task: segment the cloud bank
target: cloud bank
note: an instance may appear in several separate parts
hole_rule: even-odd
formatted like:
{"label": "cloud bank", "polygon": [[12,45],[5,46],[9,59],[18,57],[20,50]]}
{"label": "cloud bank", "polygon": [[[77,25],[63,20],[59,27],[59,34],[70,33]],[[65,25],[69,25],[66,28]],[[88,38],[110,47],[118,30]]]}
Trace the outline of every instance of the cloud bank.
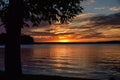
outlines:
{"label": "cloud bank", "polygon": [[61,25],[53,25],[40,28],[31,29],[31,33],[30,34],[34,36],[40,37],[38,38],[45,39],[43,38],[48,39],[48,38],[53,39],[59,39],[60,36],[61,38],[61,36],[68,39],[72,39],[78,41],[83,40],[81,39],[85,39],[89,40],[92,39],[96,40],[103,39],[103,38],[107,40],[111,40],[115,39],[116,40],[120,40],[120,33],[119,35],[120,27],[120,13],[113,14],[109,15],[97,15],[90,13],[86,13],[88,14],[81,14],[76,17],[71,23],[66,25],[67,24]]}

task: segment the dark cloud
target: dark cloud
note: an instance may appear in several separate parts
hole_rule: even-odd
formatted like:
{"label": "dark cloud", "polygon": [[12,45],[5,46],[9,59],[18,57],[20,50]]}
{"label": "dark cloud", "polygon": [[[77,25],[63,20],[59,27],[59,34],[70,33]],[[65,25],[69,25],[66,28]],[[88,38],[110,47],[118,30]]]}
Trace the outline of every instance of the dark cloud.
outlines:
{"label": "dark cloud", "polygon": [[120,29],[120,26],[112,26],[112,28]]}
{"label": "dark cloud", "polygon": [[56,29],[47,29],[44,31],[49,32],[54,30]]}
{"label": "dark cloud", "polygon": [[62,33],[54,34],[56,33],[48,32],[31,32],[31,35],[36,36],[53,36],[66,35],[71,35],[72,34],[73,36],[74,32]]}
{"label": "dark cloud", "polygon": [[97,16],[90,19],[90,20],[94,22],[94,25],[120,25],[120,13],[115,13],[117,14],[105,15]]}
{"label": "dark cloud", "polygon": [[76,33],[72,32],[67,32],[69,33],[60,33],[55,35],[74,35]]}
{"label": "dark cloud", "polygon": [[95,33],[86,34],[81,37],[82,38],[89,38],[87,39],[94,38],[106,38],[106,36],[101,33],[97,32],[93,32]]}
{"label": "dark cloud", "polygon": [[85,26],[81,27],[82,26],[78,27],[69,27],[69,29],[88,29],[92,27],[89,27]]}
{"label": "dark cloud", "polygon": [[36,36],[55,36],[56,34],[48,32],[31,32],[31,35]]}

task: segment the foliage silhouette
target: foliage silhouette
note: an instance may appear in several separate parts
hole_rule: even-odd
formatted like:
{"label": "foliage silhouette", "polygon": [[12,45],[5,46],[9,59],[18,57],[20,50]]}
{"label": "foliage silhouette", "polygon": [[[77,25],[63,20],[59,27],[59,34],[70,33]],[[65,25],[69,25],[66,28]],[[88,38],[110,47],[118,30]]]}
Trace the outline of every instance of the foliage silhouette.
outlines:
{"label": "foliage silhouette", "polygon": [[1,35],[0,33],[0,44],[5,44],[6,38],[6,34],[2,33]]}
{"label": "foliage silhouette", "polygon": [[20,40],[21,44],[30,44],[34,43],[34,40],[31,36],[27,35],[21,35],[21,40],[20,38],[21,42]]}
{"label": "foliage silhouette", "polygon": [[[20,42],[21,28],[24,26],[28,26],[30,25],[26,23],[29,22],[29,21],[33,23],[33,26],[38,25],[42,21],[46,21],[52,24],[52,22],[59,21],[62,23],[65,23],[67,21],[72,21],[70,20],[78,14],[81,13],[83,9],[80,4],[82,0],[0,0],[0,15],[3,25],[5,25],[5,27],[7,34],[7,38],[5,48],[5,71],[9,79],[8,80],[12,79],[10,80],[18,80],[18,78],[22,73],[21,67],[20,54]],[[16,79],[15,77],[16,75]]]}
{"label": "foliage silhouette", "polygon": [[[30,36],[28,35],[24,35],[22,34],[20,38],[21,38],[20,41],[21,44],[33,44],[34,43],[34,39]],[[5,44],[6,39],[7,41],[6,35],[7,34],[3,33],[1,34],[0,35],[0,43],[1,45]]]}

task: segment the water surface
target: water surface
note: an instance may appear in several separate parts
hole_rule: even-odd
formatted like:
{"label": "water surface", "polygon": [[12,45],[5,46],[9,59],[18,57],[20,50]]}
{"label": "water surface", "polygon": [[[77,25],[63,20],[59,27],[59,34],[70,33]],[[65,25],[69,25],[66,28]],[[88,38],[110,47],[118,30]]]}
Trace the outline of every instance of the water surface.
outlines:
{"label": "water surface", "polygon": [[[116,76],[120,75],[120,45],[118,44],[42,44],[38,45],[22,45],[21,47],[22,65],[23,73],[28,74],[44,74],[55,75],[73,77],[92,78],[100,79],[104,79],[112,77],[116,77]],[[0,69],[3,69],[4,67],[4,62],[3,58],[4,54],[4,46],[0,46]]]}

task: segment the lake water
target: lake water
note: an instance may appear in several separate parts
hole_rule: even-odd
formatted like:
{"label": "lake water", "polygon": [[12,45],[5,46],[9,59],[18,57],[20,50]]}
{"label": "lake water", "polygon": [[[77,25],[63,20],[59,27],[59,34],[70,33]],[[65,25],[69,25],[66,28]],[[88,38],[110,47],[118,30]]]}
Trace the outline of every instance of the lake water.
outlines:
{"label": "lake water", "polygon": [[[120,74],[120,44],[42,44],[38,45],[22,45],[21,55],[22,57],[22,65],[23,73],[26,74],[36,74],[55,75],[72,77],[92,78],[99,79],[107,79],[111,77],[119,78],[118,77]],[[4,68],[4,62],[3,58],[4,54],[4,46],[0,46],[0,69],[3,70]],[[120,78],[118,79],[119,80]]]}

